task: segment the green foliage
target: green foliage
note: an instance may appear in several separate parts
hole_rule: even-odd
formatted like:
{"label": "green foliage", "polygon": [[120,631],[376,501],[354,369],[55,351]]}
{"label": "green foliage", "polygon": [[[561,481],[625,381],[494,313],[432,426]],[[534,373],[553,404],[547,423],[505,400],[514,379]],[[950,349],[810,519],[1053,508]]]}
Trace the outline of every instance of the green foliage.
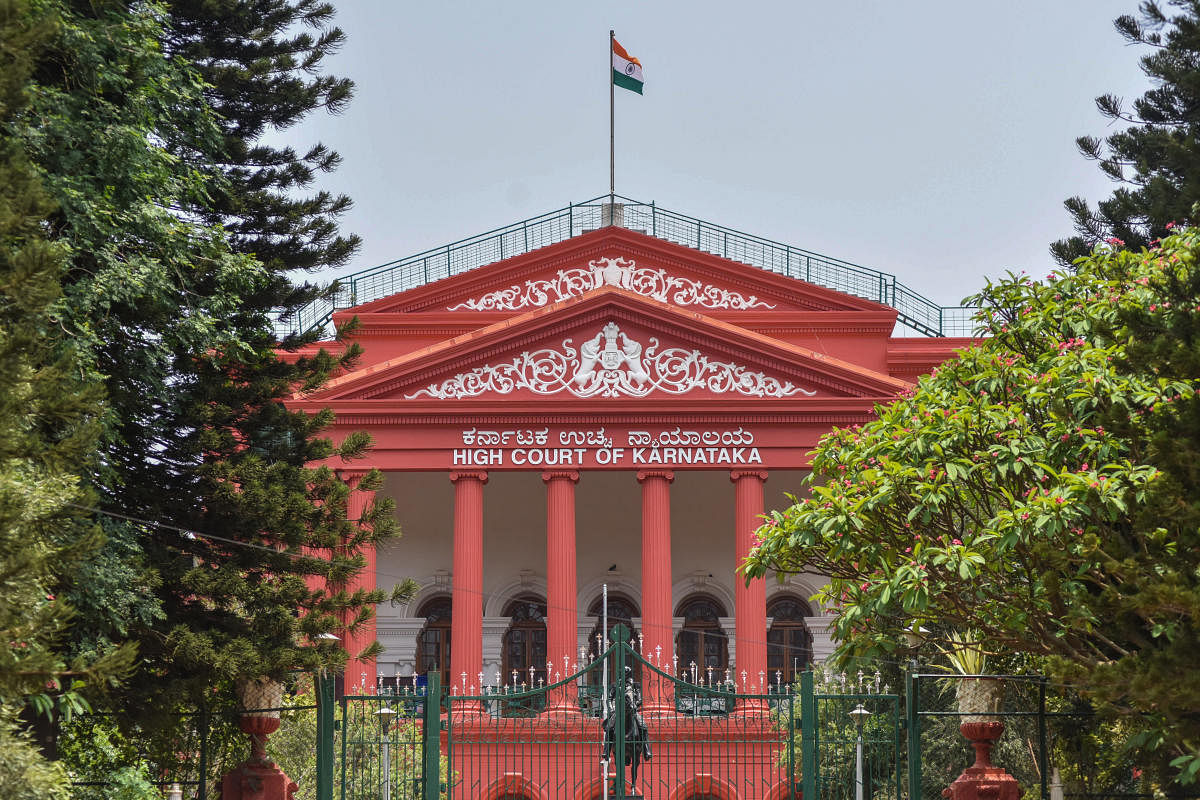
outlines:
{"label": "green foliage", "polygon": [[15,708],[0,706],[0,796],[8,800],[69,800],[71,794],[67,774],[61,765],[44,759],[27,734],[21,731],[16,719]]}
{"label": "green foliage", "polygon": [[832,431],[813,455],[812,496],[771,517],[747,566],[749,575],[812,570],[832,576],[819,598],[834,611],[841,658],[896,654],[913,624],[978,632],[987,651],[1020,653],[1058,678],[1081,686],[1101,710],[1127,714],[1146,774],[1161,782],[1180,775],[1200,752],[1200,680],[1190,666],[1200,648],[1200,395],[1200,268],[1200,237],[1189,229],[1142,254],[1103,247],[1069,273],[1040,283],[1015,275],[991,285],[975,301],[986,308],[980,321],[989,337],[921,380],[909,396],[878,410],[878,420],[859,429]]}
{"label": "green foliage", "polygon": [[[197,706],[214,685],[229,688],[238,677],[285,674],[299,668],[340,668],[348,655],[335,643],[311,644],[318,633],[359,629],[389,592],[344,590],[366,563],[362,551],[396,535],[394,516],[386,499],[369,505],[358,520],[346,519],[350,488],[331,467],[362,455],[371,440],[356,434],[337,446],[319,436],[333,416],[292,413],[282,403],[296,391],[310,391],[357,358],[358,348],[280,357],[273,331],[272,310],[306,303],[315,290],[290,285],[287,270],[340,262],[354,247],[333,226],[343,199],[286,200],[285,195],[337,161],[328,153],[308,170],[256,141],[322,105],[336,107],[349,97],[349,84],[319,74],[320,55],[335,47],[341,35],[280,37],[294,22],[322,27],[332,13],[326,5],[252,0],[169,4],[37,0],[39,10],[56,21],[29,62],[28,105],[6,125],[7,137],[35,167],[49,196],[42,230],[51,233],[63,287],[49,328],[73,344],[70,375],[86,377],[88,391],[63,386],[52,395],[58,405],[94,403],[102,388],[106,406],[91,413],[90,439],[71,463],[80,474],[72,514],[97,506],[99,515],[76,525],[92,537],[72,560],[76,567],[12,607],[27,616],[38,608],[74,607],[88,622],[74,631],[72,655],[90,660],[129,640],[139,643],[139,680],[103,700],[150,729],[180,722],[173,710]],[[368,490],[380,482],[373,473],[360,484]]]}
{"label": "green foliage", "polygon": [[[339,154],[318,143],[302,154],[289,147],[274,147],[266,138],[274,131],[285,130],[316,109],[339,113],[353,97],[353,82],[321,72],[322,61],[345,43],[344,33],[332,24],[334,6],[322,0],[177,0],[169,5],[168,46],[196,69],[205,83],[204,98],[215,113],[221,136],[215,141],[205,138],[182,143],[191,158],[214,167],[224,179],[214,187],[203,215],[207,221],[224,224],[235,252],[254,254],[273,273],[343,266],[360,246],[360,237],[339,235],[336,221],[352,205],[349,197],[322,191],[299,197],[296,192],[310,188],[317,174],[334,170],[342,161]],[[283,310],[292,310],[315,298],[321,291],[310,285],[292,286],[285,281],[271,287]]]}
{"label": "green foliage", "polygon": [[1197,143],[1200,132],[1200,0],[1141,1],[1139,18],[1124,14],[1115,21],[1116,30],[1130,44],[1147,46],[1151,51],[1141,59],[1141,69],[1154,86],[1126,108],[1121,99],[1107,94],[1096,99],[1097,108],[1110,123],[1126,126],[1102,139],[1089,136],[1080,137],[1075,143],[1085,158],[1096,160],[1104,173],[1121,185],[1094,209],[1082,197],[1072,197],[1064,203],[1073,218],[1076,235],[1052,244],[1051,251],[1060,264],[1066,266],[1112,236],[1137,250],[1168,234],[1168,223],[1196,222],[1193,205],[1200,200],[1200,176],[1195,168],[1200,155]]}
{"label": "green foliage", "polygon": [[44,761],[16,719],[22,708],[35,717],[68,716],[88,707],[79,691],[88,683],[98,687],[127,673],[134,655],[131,647],[108,646],[72,656],[65,645],[75,610],[57,587],[77,574],[82,561],[98,548],[102,539],[96,526],[83,518],[79,507],[91,498],[81,479],[81,465],[90,458],[100,433],[102,386],[61,328],[62,282],[68,250],[47,238],[47,221],[56,208],[12,128],[28,111],[34,65],[57,32],[57,17],[39,5],[18,0],[0,0],[0,159],[0,643],[0,795],[12,798],[65,796],[65,773]]}
{"label": "green foliage", "polygon": [[987,672],[987,653],[982,647],[977,634],[973,631],[962,632],[952,631],[946,635],[947,645],[938,647],[941,653],[951,671],[961,675],[980,675]]}

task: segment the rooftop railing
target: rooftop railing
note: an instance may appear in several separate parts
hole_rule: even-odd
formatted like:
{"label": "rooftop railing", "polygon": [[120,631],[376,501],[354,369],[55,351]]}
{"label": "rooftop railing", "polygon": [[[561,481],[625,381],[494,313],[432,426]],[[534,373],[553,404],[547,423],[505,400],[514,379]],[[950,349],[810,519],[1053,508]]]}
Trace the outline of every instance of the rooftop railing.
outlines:
{"label": "rooftop railing", "polygon": [[671,242],[890,306],[898,311],[898,324],[919,335],[933,337],[972,336],[974,307],[940,306],[897,281],[894,275],[721,226],[617,195],[612,206],[608,194],[407,257],[338,278],[336,290],[330,298],[313,302],[288,317],[277,320],[277,333],[281,336],[319,329],[329,331],[333,313],[561,242],[612,223]]}

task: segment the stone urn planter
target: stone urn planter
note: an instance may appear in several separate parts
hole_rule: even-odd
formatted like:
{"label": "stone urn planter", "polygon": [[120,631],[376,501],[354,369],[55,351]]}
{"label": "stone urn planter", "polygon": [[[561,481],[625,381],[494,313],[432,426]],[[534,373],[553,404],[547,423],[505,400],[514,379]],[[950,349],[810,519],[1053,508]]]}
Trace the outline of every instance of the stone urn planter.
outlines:
{"label": "stone urn planter", "polygon": [[1004,724],[997,715],[1003,698],[1003,683],[1000,679],[981,677],[964,677],[959,679],[956,691],[961,720],[960,731],[971,743],[975,751],[975,762],[969,767],[942,793],[943,797],[956,800],[1019,800],[1021,792],[1018,782],[1001,767],[994,765],[990,759],[992,749],[1004,730]]}
{"label": "stone urn planter", "polygon": [[265,746],[268,736],[279,728],[283,691],[283,684],[268,678],[240,680],[235,688],[242,709],[239,719],[239,728],[251,738],[251,754],[247,760],[223,776],[221,796],[224,800],[292,800],[299,786],[266,757]]}
{"label": "stone urn planter", "polygon": [[268,678],[241,680],[236,686],[236,692],[242,709],[239,720],[239,729],[248,734],[251,740],[251,752],[250,761],[266,762],[265,744],[268,736],[280,727],[280,713],[278,709],[282,704],[283,684]]}

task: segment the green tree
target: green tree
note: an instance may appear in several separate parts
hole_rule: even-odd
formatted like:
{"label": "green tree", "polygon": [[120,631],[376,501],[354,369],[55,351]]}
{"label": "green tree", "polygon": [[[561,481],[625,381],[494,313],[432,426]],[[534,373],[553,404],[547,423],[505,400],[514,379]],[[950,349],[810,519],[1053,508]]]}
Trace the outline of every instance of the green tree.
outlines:
{"label": "green tree", "polygon": [[1076,685],[1106,713],[1126,715],[1140,762],[1151,780],[1194,780],[1200,768],[1200,677],[1191,666],[1200,647],[1200,518],[1196,444],[1200,439],[1200,381],[1196,363],[1200,340],[1200,235],[1190,229],[1141,254],[1103,246],[1071,272],[1040,283],[1016,275],[992,284],[976,299],[987,339],[961,352],[864,427],[832,431],[813,454],[812,496],[771,517],[746,567],[749,575],[812,569],[831,576],[820,598],[837,613],[836,630],[842,658],[900,652],[904,633],[925,622],[944,630],[979,631],[989,651],[1025,654],[1060,680]]}
{"label": "green tree", "polygon": [[215,113],[220,136],[177,143],[198,164],[211,165],[225,178],[214,187],[202,212],[204,220],[225,225],[234,251],[254,254],[277,279],[264,299],[286,312],[304,304],[320,291],[310,285],[291,285],[284,272],[343,266],[360,246],[359,236],[339,234],[336,220],[352,205],[349,197],[321,191],[298,197],[297,191],[309,191],[317,174],[333,171],[342,162],[339,154],[317,142],[301,155],[294,148],[272,144],[265,137],[291,127],[316,109],[337,113],[348,104],[354,91],[351,80],[321,72],[321,62],[345,43],[345,34],[332,24],[334,6],[322,0],[174,0],[168,4],[167,47],[189,63],[205,82],[204,97]]}
{"label": "green tree", "polygon": [[102,387],[99,377],[86,368],[61,328],[61,280],[66,264],[67,249],[46,239],[46,221],[54,206],[10,127],[26,110],[34,62],[55,31],[55,17],[25,0],[0,0],[0,159],[0,643],[0,795],[13,798],[65,796],[66,775],[44,760],[17,719],[20,712],[41,717],[81,707],[75,689],[117,678],[127,671],[134,656],[131,647],[109,648],[90,657],[68,655],[66,639],[74,611],[67,599],[56,594],[58,584],[71,578],[85,558],[100,545],[99,532],[79,508],[90,500],[81,476],[81,465],[91,459],[100,431]]}
{"label": "green tree", "polygon": [[1200,0],[1147,0],[1139,4],[1140,18],[1125,14],[1115,21],[1116,29],[1129,44],[1148,46],[1151,51],[1141,59],[1141,69],[1154,85],[1127,108],[1119,97],[1104,94],[1095,101],[1102,116],[1123,128],[1101,139],[1087,135],[1077,139],[1077,147],[1086,158],[1098,161],[1101,170],[1121,186],[1093,209],[1083,197],[1071,197],[1064,204],[1073,219],[1076,235],[1054,243],[1050,249],[1058,262],[1065,266],[1088,254],[1095,245],[1115,237],[1137,250],[1166,235],[1168,223],[1196,222],[1193,205],[1200,201],[1200,39]]}
{"label": "green tree", "polygon": [[[98,452],[87,475],[108,537],[104,550],[86,566],[99,581],[73,580],[64,587],[77,606],[94,615],[76,645],[83,653],[129,637],[140,644],[141,672],[114,705],[170,722],[176,703],[194,704],[212,688],[242,677],[281,674],[297,668],[339,667],[347,655],[336,645],[311,643],[316,633],[361,625],[388,593],[314,589],[317,584],[343,585],[366,564],[360,551],[396,533],[389,500],[377,501],[360,520],[346,520],[347,487],[329,467],[311,468],[312,462],[355,458],[370,444],[366,435],[351,436],[336,447],[318,435],[332,417],[289,413],[281,402],[294,392],[312,390],[359,353],[278,358],[270,309],[287,305],[292,292],[279,269],[233,247],[224,227],[211,222],[213,198],[232,184],[194,153],[219,151],[226,140],[207,98],[208,86],[171,43],[169,9],[159,4],[41,0],[62,18],[55,37],[36,64],[31,107],[14,126],[57,205],[48,227],[70,255],[60,319],[88,369],[103,377],[108,400]],[[263,220],[263,236],[273,236],[278,228]],[[364,490],[378,484],[378,474],[364,478]]]}

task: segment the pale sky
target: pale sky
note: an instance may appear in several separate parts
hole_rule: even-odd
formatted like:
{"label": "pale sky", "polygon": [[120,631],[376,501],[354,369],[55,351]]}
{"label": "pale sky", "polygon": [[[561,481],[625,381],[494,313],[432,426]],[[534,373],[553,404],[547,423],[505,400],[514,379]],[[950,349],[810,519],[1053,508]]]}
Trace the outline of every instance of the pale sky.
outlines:
{"label": "pale sky", "polygon": [[608,29],[645,68],[645,96],[616,90],[617,192],[678,212],[895,274],[902,282],[940,304],[952,305],[1007,269],[1043,276],[1052,267],[1047,245],[1072,230],[1062,200],[1079,193],[1093,201],[1108,196],[1114,184],[1075,151],[1074,137],[1112,132],[1095,108],[1094,97],[1107,91],[1132,100],[1149,85],[1136,64],[1142,50],[1126,46],[1111,26],[1116,15],[1136,12],[1136,0],[748,2],[398,2],[340,0],[337,20],[350,41],[327,67],[357,81],[357,97],[342,116],[315,114],[285,136],[300,147],[319,139],[342,153],[345,164],[320,184],[354,198],[342,228],[362,235],[365,245],[347,272],[406,256],[608,192]]}

